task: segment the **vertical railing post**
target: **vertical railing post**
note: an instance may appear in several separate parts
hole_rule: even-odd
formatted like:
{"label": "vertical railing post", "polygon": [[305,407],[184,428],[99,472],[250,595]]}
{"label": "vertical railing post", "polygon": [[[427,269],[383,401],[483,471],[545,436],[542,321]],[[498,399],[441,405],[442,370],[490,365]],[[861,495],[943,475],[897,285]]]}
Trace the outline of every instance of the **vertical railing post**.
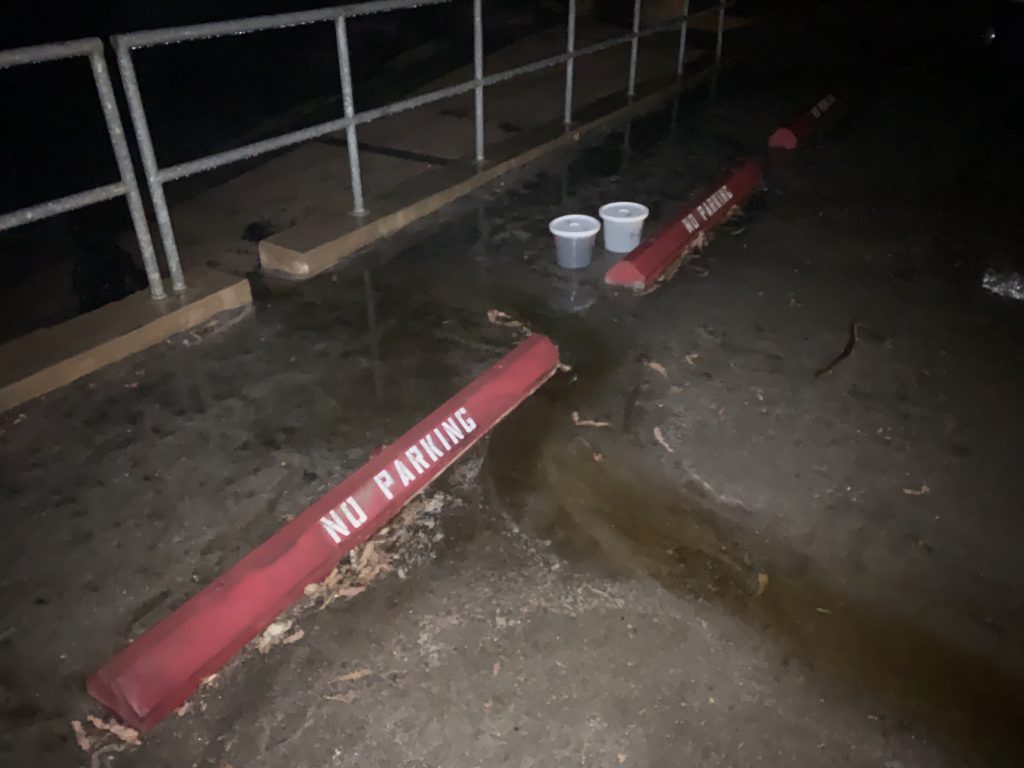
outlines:
{"label": "vertical railing post", "polygon": [[572,110],[574,79],[574,72],[576,33],[576,0],[569,0],[568,8],[567,53],[569,57],[566,63],[565,86],[565,98],[563,122],[566,126],[570,126],[572,122]]}
{"label": "vertical railing post", "polygon": [[634,8],[632,29],[633,37],[630,48],[629,74],[627,92],[627,96],[631,101],[635,94],[639,40],[639,34],[641,15],[641,6],[642,0],[634,0]]}
{"label": "vertical railing post", "polygon": [[161,180],[159,176],[159,169],[144,109],[131,55],[131,49],[123,44],[115,36],[113,40],[118,65],[135,137],[139,150],[162,244],[174,293],[183,293],[186,289],[175,238]]}
{"label": "vertical railing post", "polygon": [[[355,113],[350,61],[345,16],[339,16],[336,20],[336,38],[342,93],[344,117],[351,121]],[[346,127],[346,137],[350,171],[353,202],[353,214],[360,217],[366,213],[364,201],[356,126],[350,122]]]}
{"label": "vertical railing post", "polygon": [[683,11],[683,19],[681,25],[679,46],[677,60],[676,73],[677,79],[682,79],[684,73],[686,45],[688,27],[689,7],[690,0],[684,0]]}
{"label": "vertical railing post", "polygon": [[484,157],[484,88],[482,83],[483,73],[483,52],[484,46],[482,16],[482,0],[473,0],[474,67],[474,75],[476,82],[474,94],[475,129],[475,157],[478,162],[482,162]]}
{"label": "vertical railing post", "polygon": [[715,52],[714,67],[711,82],[711,98],[715,99],[717,96],[723,46],[724,30],[724,22],[726,6],[726,0],[719,0],[719,7],[717,17],[717,32]]}
{"label": "vertical railing post", "polygon": [[715,64],[716,68],[720,66],[721,62],[723,48],[724,28],[724,24],[726,8],[726,0],[720,0],[719,6],[717,26],[717,33],[715,55]]}
{"label": "vertical railing post", "polygon": [[102,47],[88,54],[95,84],[119,173],[124,187],[131,220],[139,248],[152,299],[163,299],[166,295],[135,173],[132,163],[113,89],[107,68]]}

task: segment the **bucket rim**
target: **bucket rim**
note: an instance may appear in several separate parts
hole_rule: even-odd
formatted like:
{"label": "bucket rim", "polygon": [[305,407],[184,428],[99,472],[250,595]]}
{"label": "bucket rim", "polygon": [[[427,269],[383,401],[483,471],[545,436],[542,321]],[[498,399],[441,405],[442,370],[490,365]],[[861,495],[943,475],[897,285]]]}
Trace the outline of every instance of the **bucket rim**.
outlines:
{"label": "bucket rim", "polygon": [[549,224],[549,230],[553,235],[570,239],[576,239],[594,236],[600,231],[601,223],[597,218],[584,214],[566,214],[553,219]]}
{"label": "bucket rim", "polygon": [[[648,217],[650,212],[648,207],[640,203],[629,201],[618,201],[605,204],[599,210],[600,217],[605,221],[615,223],[634,223],[639,221],[643,221]],[[625,212],[613,211],[617,208],[627,209]]]}

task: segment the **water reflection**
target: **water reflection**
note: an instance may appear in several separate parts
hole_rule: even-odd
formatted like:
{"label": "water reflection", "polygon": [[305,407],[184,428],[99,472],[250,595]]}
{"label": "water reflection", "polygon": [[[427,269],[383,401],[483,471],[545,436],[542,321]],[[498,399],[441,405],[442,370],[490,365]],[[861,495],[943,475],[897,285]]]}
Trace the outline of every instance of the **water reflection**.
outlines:
{"label": "water reflection", "polygon": [[367,326],[369,335],[375,396],[380,400],[383,396],[383,375],[380,351],[380,336],[377,321],[377,313],[375,296],[370,269],[365,269],[363,273],[364,294],[367,317]]}

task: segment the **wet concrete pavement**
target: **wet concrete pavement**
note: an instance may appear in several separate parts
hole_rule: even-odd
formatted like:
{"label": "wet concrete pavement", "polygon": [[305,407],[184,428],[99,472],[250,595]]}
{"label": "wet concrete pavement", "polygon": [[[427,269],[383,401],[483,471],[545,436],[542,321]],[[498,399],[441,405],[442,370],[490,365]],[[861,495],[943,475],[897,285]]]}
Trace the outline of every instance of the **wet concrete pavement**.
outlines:
{"label": "wet concrete pavement", "polygon": [[[5,524],[0,671],[3,765],[84,765],[67,723],[94,709],[82,692],[85,675],[501,355],[519,332],[487,322],[486,310],[497,307],[556,340],[570,365],[437,485],[444,505],[425,552],[394,552],[396,570],[356,597],[292,615],[305,637],[262,656],[248,649],[180,715],[144,737],[143,747],[100,757],[118,766],[796,765],[1020,765],[1024,676],[1019,450],[1022,307],[984,293],[978,275],[987,255],[1012,258],[1013,175],[1021,158],[1003,102],[992,102],[969,58],[949,59],[951,25],[928,27],[909,8],[890,39],[846,18],[805,22],[843,41],[815,54],[829,65],[799,75],[784,61],[743,70],[724,82],[715,105],[695,94],[669,109],[567,152],[452,207],[342,271],[302,285],[258,284],[254,315],[167,344],[34,403],[1,424]],[[767,189],[669,282],[645,298],[608,294],[600,282],[611,255],[573,276],[556,269],[545,225],[554,211],[593,210],[611,198],[646,201],[660,219],[747,151],[758,151],[771,128],[838,81],[852,93],[850,114],[827,138],[769,165]],[[851,320],[860,332],[852,355],[819,380],[813,372],[842,348]],[[878,71],[867,76],[851,66],[869,53]],[[776,44],[799,37],[802,29],[775,27]],[[609,427],[576,427],[572,411]]]}

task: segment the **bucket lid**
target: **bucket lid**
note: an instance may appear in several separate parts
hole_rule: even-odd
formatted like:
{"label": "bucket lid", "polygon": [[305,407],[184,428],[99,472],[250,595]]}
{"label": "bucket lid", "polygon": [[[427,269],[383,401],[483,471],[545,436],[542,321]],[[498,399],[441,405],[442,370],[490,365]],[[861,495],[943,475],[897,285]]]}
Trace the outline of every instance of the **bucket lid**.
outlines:
{"label": "bucket lid", "polygon": [[607,221],[617,223],[631,223],[645,220],[649,214],[649,209],[645,206],[641,204],[633,202],[622,201],[607,204],[601,207],[599,211],[601,218]]}
{"label": "bucket lid", "polygon": [[549,225],[550,232],[557,237],[574,238],[581,238],[593,236],[600,230],[601,225],[599,221],[593,217],[581,214],[570,214],[558,217],[552,220]]}

